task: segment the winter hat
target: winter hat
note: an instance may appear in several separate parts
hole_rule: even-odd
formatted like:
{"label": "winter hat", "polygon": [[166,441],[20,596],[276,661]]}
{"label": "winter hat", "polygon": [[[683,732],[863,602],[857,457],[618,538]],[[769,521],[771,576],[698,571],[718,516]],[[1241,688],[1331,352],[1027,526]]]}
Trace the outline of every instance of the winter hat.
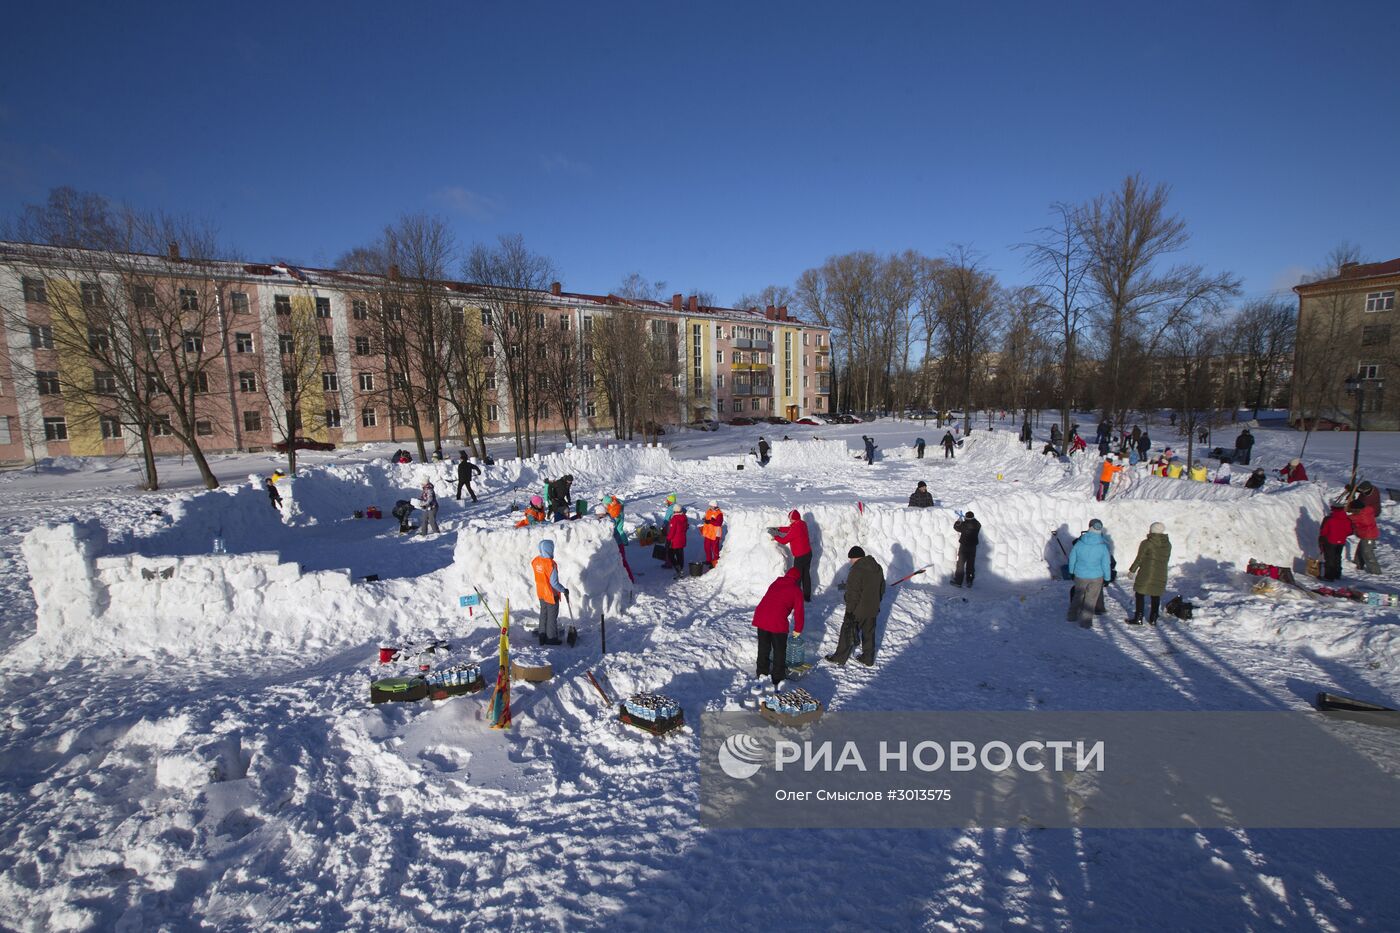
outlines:
{"label": "winter hat", "polygon": [[554,542],[548,538],[539,542],[538,549],[540,555],[547,558],[552,558],[554,554]]}
{"label": "winter hat", "polygon": [[603,517],[606,513],[606,507],[602,504],[595,506],[594,510],[594,514],[599,517]]}
{"label": "winter hat", "polygon": [[718,506],[717,500],[710,500],[708,504],[708,508],[717,508]]}
{"label": "winter hat", "polygon": [[1103,531],[1104,526],[1100,519],[1094,518],[1089,523],[1089,529],[1097,531]]}
{"label": "winter hat", "polygon": [[1160,522],[1155,522],[1150,525],[1149,533],[1156,534],[1165,534],[1166,530],[1164,524]]}
{"label": "winter hat", "polygon": [[848,552],[848,559],[858,559],[866,556],[864,550],[859,546],[853,546]]}
{"label": "winter hat", "polygon": [[974,513],[970,510],[964,513],[964,519],[970,519],[974,518]]}
{"label": "winter hat", "polygon": [[668,495],[665,501],[668,503],[675,503],[677,498],[674,493]]}
{"label": "winter hat", "polygon": [[922,489],[926,487],[926,481],[919,481],[916,488]]}
{"label": "winter hat", "polygon": [[530,505],[538,507],[543,505],[543,499],[538,495],[533,495],[530,500]]}

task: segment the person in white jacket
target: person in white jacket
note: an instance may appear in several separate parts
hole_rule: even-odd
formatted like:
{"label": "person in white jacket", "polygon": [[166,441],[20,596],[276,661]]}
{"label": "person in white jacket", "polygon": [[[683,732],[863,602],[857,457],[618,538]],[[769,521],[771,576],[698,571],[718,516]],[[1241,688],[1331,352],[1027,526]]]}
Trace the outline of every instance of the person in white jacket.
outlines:
{"label": "person in white jacket", "polygon": [[438,503],[436,493],[431,481],[425,481],[421,490],[420,500],[422,504],[423,517],[420,529],[420,536],[428,536],[431,526],[431,532],[437,534],[440,530],[437,523]]}
{"label": "person in white jacket", "polygon": [[1228,462],[1222,461],[1219,465],[1215,473],[1214,482],[1217,484],[1229,485],[1231,481],[1232,470]]}

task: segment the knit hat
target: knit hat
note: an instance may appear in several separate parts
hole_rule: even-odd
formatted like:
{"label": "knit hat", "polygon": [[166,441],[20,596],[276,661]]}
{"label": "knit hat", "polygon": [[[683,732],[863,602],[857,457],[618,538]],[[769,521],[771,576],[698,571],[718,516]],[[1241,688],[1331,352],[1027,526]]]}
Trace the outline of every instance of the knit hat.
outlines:
{"label": "knit hat", "polygon": [[1089,523],[1089,529],[1099,531],[1103,531],[1104,526],[1100,519],[1094,518]]}
{"label": "knit hat", "polygon": [[665,501],[669,503],[674,503],[676,500],[676,496],[674,493],[668,495]]}
{"label": "knit hat", "polygon": [[964,518],[969,519],[974,518],[974,513],[970,510],[964,513]]}
{"label": "knit hat", "polygon": [[917,488],[926,488],[926,481],[919,481],[917,484]]}
{"label": "knit hat", "polygon": [[710,500],[708,504],[708,508],[718,508],[717,500]]}
{"label": "knit hat", "polygon": [[1165,534],[1166,530],[1164,524],[1160,522],[1155,522],[1150,525],[1149,532],[1153,534]]}
{"label": "knit hat", "polygon": [[864,550],[859,546],[853,546],[848,552],[848,559],[857,559],[866,556]]}
{"label": "knit hat", "polygon": [[530,501],[530,505],[538,507],[543,505],[543,499],[539,495],[535,495],[531,497]]}
{"label": "knit hat", "polygon": [[1289,466],[1295,467],[1300,465],[1300,460],[1296,458],[1289,461]]}

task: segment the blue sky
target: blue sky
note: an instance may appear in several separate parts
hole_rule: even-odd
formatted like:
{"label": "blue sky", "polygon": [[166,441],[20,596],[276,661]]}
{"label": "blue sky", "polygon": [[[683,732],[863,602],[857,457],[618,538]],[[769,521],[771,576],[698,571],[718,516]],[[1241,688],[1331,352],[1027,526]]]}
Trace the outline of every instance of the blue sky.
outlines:
{"label": "blue sky", "polygon": [[0,215],[65,183],[139,205],[208,216],[246,257],[326,264],[403,212],[441,212],[465,244],[514,231],[555,261],[567,289],[606,292],[633,270],[683,291],[706,289],[725,302],[851,249],[941,251],[969,243],[1009,285],[1027,278],[1013,245],[1046,220],[1051,201],[1078,201],[1113,188],[1130,171],[1167,184],[1194,237],[1185,259],[1241,275],[1247,298],[1286,287],[1343,239],[1373,259],[1400,257],[1400,71],[1392,45],[1400,29],[1400,3],[549,3],[349,4],[12,4],[6,15],[7,47],[0,59]]}

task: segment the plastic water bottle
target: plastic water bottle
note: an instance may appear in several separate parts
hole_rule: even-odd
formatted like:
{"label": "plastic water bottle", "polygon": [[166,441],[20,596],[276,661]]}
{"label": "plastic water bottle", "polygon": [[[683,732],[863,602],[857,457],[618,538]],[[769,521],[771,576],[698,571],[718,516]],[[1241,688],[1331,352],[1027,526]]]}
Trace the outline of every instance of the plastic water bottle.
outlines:
{"label": "plastic water bottle", "polygon": [[216,536],[213,540],[212,554],[227,554],[224,539],[220,536]]}

